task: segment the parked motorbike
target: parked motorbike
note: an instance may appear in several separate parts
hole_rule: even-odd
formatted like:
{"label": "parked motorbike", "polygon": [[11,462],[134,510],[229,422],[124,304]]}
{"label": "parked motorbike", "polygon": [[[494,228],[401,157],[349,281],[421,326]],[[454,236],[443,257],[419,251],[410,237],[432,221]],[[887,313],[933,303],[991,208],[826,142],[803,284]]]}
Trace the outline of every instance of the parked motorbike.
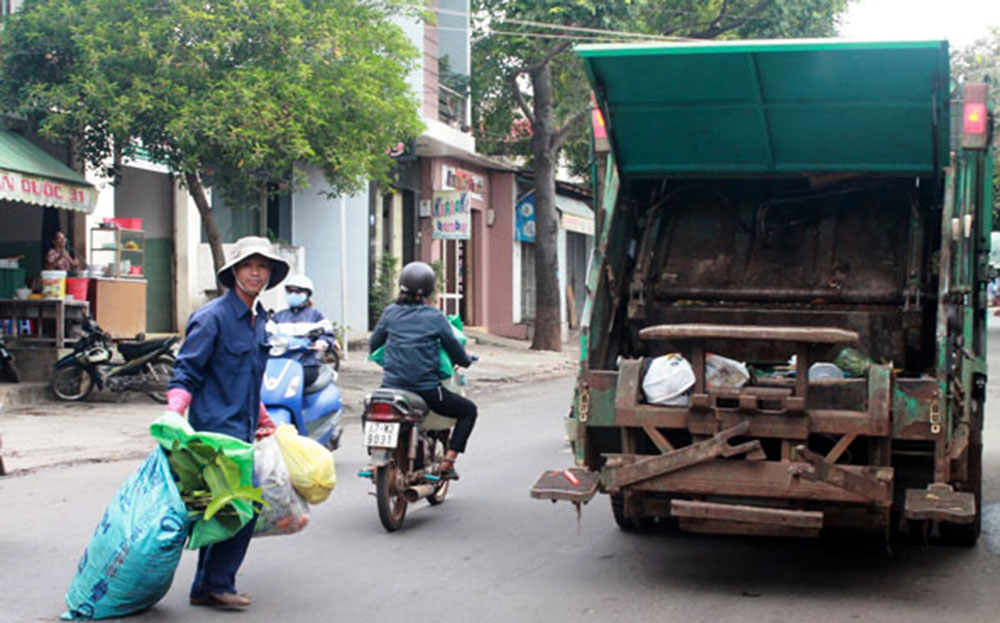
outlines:
{"label": "parked motorbike", "polygon": [[9,349],[6,344],[3,334],[0,332],[0,379],[9,382],[15,383],[19,382],[20,378],[18,370],[15,364],[15,359],[13,354]]}
{"label": "parked motorbike", "polygon": [[[409,505],[423,499],[435,506],[443,503],[451,482],[438,476],[455,420],[430,411],[422,398],[413,392],[392,388],[380,388],[367,395],[364,401],[364,442],[371,457],[369,468],[360,472],[358,476],[370,478],[374,484],[379,518],[386,531],[393,532],[402,526]],[[457,372],[442,384],[449,390],[464,395],[464,374]]]}
{"label": "parked motorbike", "polygon": [[172,377],[175,364],[172,348],[179,338],[175,336],[147,341],[142,334],[136,336],[135,340],[119,343],[116,348],[122,359],[114,358],[115,343],[109,333],[105,333],[92,319],[86,318],[82,327],[82,337],[74,344],[72,352],[58,361],[50,377],[50,388],[58,398],[70,401],[81,400],[87,397],[95,387],[116,392],[129,391],[138,391],[146,393],[157,402],[166,403],[167,385]]}
{"label": "parked motorbike", "polygon": [[304,366],[287,354],[291,352],[310,349],[323,331],[318,329],[303,337],[276,335],[270,338],[270,358],[267,364],[261,388],[261,399],[275,424],[294,424],[300,435],[307,436],[321,443],[332,451],[338,449],[342,433],[342,392],[336,384],[337,372],[327,365],[320,366],[320,374],[312,384],[304,387]]}

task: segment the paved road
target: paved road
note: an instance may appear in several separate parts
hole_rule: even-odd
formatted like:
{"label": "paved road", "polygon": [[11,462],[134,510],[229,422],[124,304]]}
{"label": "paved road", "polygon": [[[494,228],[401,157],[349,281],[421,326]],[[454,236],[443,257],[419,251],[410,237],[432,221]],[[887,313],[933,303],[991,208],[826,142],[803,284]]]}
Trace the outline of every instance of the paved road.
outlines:
{"label": "paved road", "polygon": [[[561,422],[568,405],[572,381],[563,379],[519,387],[516,395],[492,394],[483,400],[481,422],[459,467],[463,475],[442,507],[413,506],[402,531],[388,535],[379,525],[369,482],[353,476],[364,461],[357,422],[348,431],[345,446],[337,455],[340,482],[331,500],[315,508],[311,525],[300,535],[255,540],[239,577],[239,586],[257,599],[239,621],[406,621],[477,622],[682,621],[766,621],[993,622],[1000,604],[1000,442],[1000,387],[992,387],[986,476],[993,531],[974,550],[897,545],[891,557],[850,542],[799,541],[659,535],[641,536],[622,533],[614,525],[606,497],[599,497],[585,507],[579,524],[571,507],[530,500],[527,489],[541,469],[569,465]],[[123,461],[44,470],[26,476],[0,480],[0,622],[52,620],[62,609],[62,598],[80,554],[108,500],[137,462]],[[234,615],[191,608],[185,600],[196,556],[185,552],[170,594],[153,609],[130,621],[234,621]]]}

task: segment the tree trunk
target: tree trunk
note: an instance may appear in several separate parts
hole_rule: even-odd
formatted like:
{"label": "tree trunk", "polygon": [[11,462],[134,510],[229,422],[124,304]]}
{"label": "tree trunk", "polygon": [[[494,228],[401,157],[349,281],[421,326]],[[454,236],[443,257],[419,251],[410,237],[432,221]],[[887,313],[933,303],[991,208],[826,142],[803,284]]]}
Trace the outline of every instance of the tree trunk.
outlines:
{"label": "tree trunk", "polygon": [[[205,190],[199,175],[195,173],[185,173],[185,180],[188,190],[198,209],[209,243],[216,275],[225,263],[225,258],[222,243],[222,238],[206,195]],[[225,288],[217,282],[217,288],[221,291]]]}
{"label": "tree trunk", "polygon": [[558,265],[557,245],[558,217],[555,205],[556,187],[556,159],[558,150],[552,149],[556,129],[554,123],[552,75],[549,63],[545,63],[530,73],[533,90],[534,117],[532,144],[535,179],[536,236],[535,247],[536,306],[534,335],[531,348],[537,350],[561,351],[560,294],[557,275]]}

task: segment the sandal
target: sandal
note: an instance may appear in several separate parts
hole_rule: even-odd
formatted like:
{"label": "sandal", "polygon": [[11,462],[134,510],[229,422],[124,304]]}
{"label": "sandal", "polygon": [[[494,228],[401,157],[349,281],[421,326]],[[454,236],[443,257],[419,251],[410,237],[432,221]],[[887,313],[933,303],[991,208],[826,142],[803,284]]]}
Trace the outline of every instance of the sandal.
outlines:
{"label": "sandal", "polygon": [[443,460],[440,464],[451,464],[450,468],[441,467],[438,475],[441,480],[458,480],[459,476],[454,467],[455,460]]}

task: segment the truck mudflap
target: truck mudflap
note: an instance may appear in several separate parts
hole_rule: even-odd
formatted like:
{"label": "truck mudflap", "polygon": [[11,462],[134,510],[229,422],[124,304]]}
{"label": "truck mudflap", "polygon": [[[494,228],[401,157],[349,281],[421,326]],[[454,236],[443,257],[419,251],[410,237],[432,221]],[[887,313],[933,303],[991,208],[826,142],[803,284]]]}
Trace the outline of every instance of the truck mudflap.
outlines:
{"label": "truck mudflap", "polygon": [[577,467],[560,470],[549,470],[542,473],[535,482],[530,491],[532,498],[552,500],[553,501],[564,500],[579,504],[585,503],[592,499],[598,490],[600,478],[598,473]]}

